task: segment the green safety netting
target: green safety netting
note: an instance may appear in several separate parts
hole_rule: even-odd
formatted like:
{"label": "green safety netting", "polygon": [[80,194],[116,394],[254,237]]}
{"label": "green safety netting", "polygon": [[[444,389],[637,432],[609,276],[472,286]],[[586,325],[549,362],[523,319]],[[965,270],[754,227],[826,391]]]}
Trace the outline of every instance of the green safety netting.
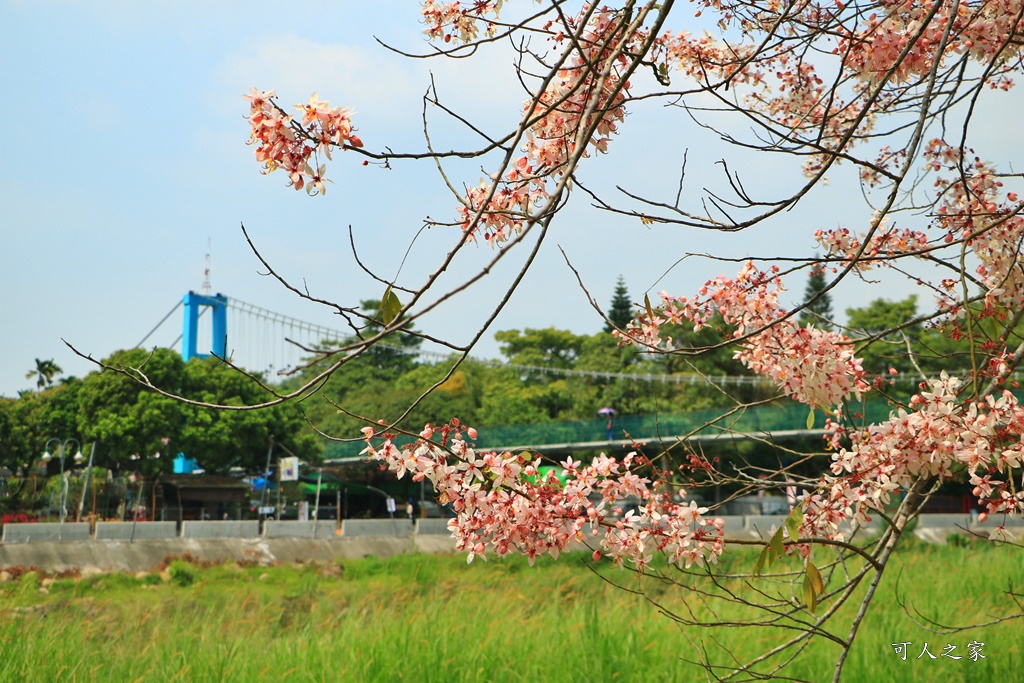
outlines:
{"label": "green safety netting", "polygon": [[[670,441],[674,436],[713,435],[725,432],[758,433],[807,429],[809,407],[794,401],[781,402],[748,408],[725,417],[721,408],[684,413],[614,417],[612,425],[615,440],[630,438],[649,442],[662,438]],[[477,428],[480,436],[476,442],[478,448],[495,449],[558,444],[575,444],[607,441],[606,418],[596,416],[591,420],[564,421]],[[864,417],[856,421],[878,422],[885,420],[893,408],[882,398],[873,398],[849,407]],[[356,458],[366,445],[360,442],[330,442],[324,446],[324,459]],[[824,412],[816,411],[814,427],[820,429],[824,424]],[[395,443],[404,443],[399,437]]]}

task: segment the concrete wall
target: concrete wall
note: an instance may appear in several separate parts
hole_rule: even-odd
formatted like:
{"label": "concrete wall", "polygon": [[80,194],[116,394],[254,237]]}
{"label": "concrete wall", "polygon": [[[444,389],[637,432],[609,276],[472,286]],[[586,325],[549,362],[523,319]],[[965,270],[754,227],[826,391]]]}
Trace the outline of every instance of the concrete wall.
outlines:
{"label": "concrete wall", "polygon": [[989,517],[984,523],[977,521],[977,517],[972,517],[972,521],[970,527],[973,530],[991,530],[1001,526],[1019,532],[1024,531],[1024,519],[1018,517],[1010,518],[1006,518],[1002,515],[997,514]]}
{"label": "concrete wall", "polygon": [[407,518],[397,518],[393,519],[347,519],[342,522],[342,537],[363,537],[368,536],[391,537],[403,537],[412,535],[415,528]]}
{"label": "concrete wall", "polygon": [[264,524],[263,534],[265,538],[306,538],[329,539],[340,535],[336,521],[332,520],[306,521],[282,520],[284,521],[267,520]]}
{"label": "concrete wall", "polygon": [[978,521],[977,515],[947,514],[919,515],[913,534],[929,543],[945,543],[950,535],[954,534],[966,537],[976,537],[987,538],[999,527],[1004,527],[1006,536],[1019,540],[1024,538],[1024,520],[1018,517],[1007,518],[1002,515],[993,515],[983,523]]}
{"label": "concrete wall", "polygon": [[260,565],[316,561],[324,563],[373,555],[379,557],[418,552],[454,552],[454,541],[436,536],[425,537],[426,541],[421,543],[411,537],[367,537],[353,539],[335,537],[328,539],[274,538],[270,539],[256,538],[178,538],[162,540],[112,541],[84,541],[38,542],[0,545],[0,568],[12,566],[38,567],[50,572],[78,569],[84,571],[148,571],[171,558],[188,554],[201,560],[215,562],[254,562]]}
{"label": "concrete wall", "polygon": [[766,540],[769,536],[769,532],[773,527],[777,529],[783,525],[787,515],[758,515],[754,516],[745,516],[744,534]]}
{"label": "concrete wall", "polygon": [[[344,520],[344,536],[335,535],[335,521],[321,520],[316,528],[317,538],[302,538],[295,534],[312,532],[314,522],[268,522],[264,537],[259,536],[258,522],[184,522],[182,537],[156,538],[159,534],[172,534],[175,523],[136,523],[134,540],[130,540],[131,523],[97,523],[96,538],[90,538],[88,524],[9,524],[5,526],[0,552],[0,568],[17,565],[39,567],[47,571],[62,571],[74,568],[99,570],[146,571],[169,558],[189,554],[207,561],[231,561],[270,564],[277,562],[332,561],[369,555],[384,557],[396,554],[420,552],[453,552],[455,544],[441,519],[417,519],[417,534],[407,519]],[[979,534],[984,537],[997,527],[1004,526],[1012,538],[1024,540],[1024,520],[994,516],[981,525],[973,518],[961,515],[927,515],[920,518],[914,533],[930,542],[944,542],[949,534]],[[784,520],[782,516],[724,517],[726,538],[756,538]],[[236,534],[230,537],[187,537],[187,534]]]}
{"label": "concrete wall", "polygon": [[225,521],[182,521],[181,534],[182,538],[256,538],[260,536],[259,522],[255,520],[229,520]]}
{"label": "concrete wall", "polygon": [[415,535],[440,535],[451,536],[451,531],[447,528],[448,519],[444,518],[432,518],[422,519],[416,519],[415,530]]}
{"label": "concrete wall", "polygon": [[167,539],[176,538],[178,534],[176,522],[106,522],[100,521],[96,523],[95,534],[95,540],[121,540],[125,541]]}
{"label": "concrete wall", "polygon": [[929,515],[920,515],[912,532],[914,536],[931,543],[945,543],[949,535],[953,534],[968,535],[971,524],[971,515],[959,514],[931,514]]}
{"label": "concrete wall", "polygon": [[721,511],[729,516],[760,515],[762,510],[760,502],[752,501],[731,501],[722,505]]}
{"label": "concrete wall", "polygon": [[[727,538],[768,540],[770,532],[773,528],[777,529],[783,525],[786,518],[786,515],[751,515],[749,516],[740,516],[722,517],[726,522],[724,529]],[[873,524],[866,527],[860,527],[857,533],[857,538],[863,538],[865,533],[870,534],[877,533],[877,519]],[[853,532],[853,526],[849,524],[840,525],[840,529],[849,540]]]}
{"label": "concrete wall", "polygon": [[4,525],[2,540],[4,544],[22,543],[46,541],[63,541],[86,540],[90,539],[90,526],[87,522],[73,523],[10,523]]}

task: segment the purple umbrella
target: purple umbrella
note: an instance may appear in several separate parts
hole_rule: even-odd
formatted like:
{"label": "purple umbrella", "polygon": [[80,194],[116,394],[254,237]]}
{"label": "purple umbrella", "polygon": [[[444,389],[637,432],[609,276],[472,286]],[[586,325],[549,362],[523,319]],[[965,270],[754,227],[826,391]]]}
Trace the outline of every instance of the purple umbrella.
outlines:
{"label": "purple umbrella", "polygon": [[613,408],[605,407],[598,410],[597,413],[600,415],[613,415],[617,412]]}

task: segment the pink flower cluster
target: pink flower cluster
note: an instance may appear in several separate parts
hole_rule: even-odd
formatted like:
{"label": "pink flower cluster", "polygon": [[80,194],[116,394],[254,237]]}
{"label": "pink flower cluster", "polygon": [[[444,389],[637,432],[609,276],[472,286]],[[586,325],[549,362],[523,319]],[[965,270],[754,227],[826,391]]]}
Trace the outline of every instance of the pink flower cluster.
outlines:
{"label": "pink flower cluster", "polygon": [[964,164],[958,149],[950,146],[941,140],[935,139],[928,144],[925,156],[933,170],[943,169],[956,174],[953,181],[936,180],[942,202],[938,210],[937,227],[944,229],[951,240],[954,234],[964,238],[980,262],[975,271],[987,289],[986,304],[990,307],[1001,306],[1015,311],[1024,306],[1024,269],[1019,259],[1019,246],[1024,238],[1024,219],[1019,214],[1022,207],[1018,196],[1012,192],[1003,193],[1003,184],[990,164],[976,158]]}
{"label": "pink flower cluster", "polygon": [[[755,11],[745,1],[701,0],[698,4],[718,14],[719,34],[731,36],[724,40],[707,34],[695,39],[687,33],[663,34],[649,57],[697,80],[748,86],[744,96],[745,114],[765,119],[781,135],[788,132],[788,142],[820,150],[809,155],[803,169],[808,176],[820,173],[835,152],[847,150],[873,131],[876,113],[887,110],[895,101],[906,97],[906,86],[927,76],[935,64],[963,54],[984,64],[994,60],[993,68],[984,75],[989,87],[1007,90],[1015,85],[1010,75],[1023,52],[1019,38],[1024,32],[1024,0],[992,0],[981,3],[918,3],[890,0],[871,3],[870,9],[858,3],[757,4]],[[814,44],[822,54],[832,52],[836,61],[804,59],[804,44]],[[884,150],[875,166],[882,169],[900,157],[902,150]],[[864,164],[864,179],[871,185],[878,181],[877,169]],[[768,41],[767,36],[776,35],[778,20],[788,38]],[[878,86],[886,75],[892,76],[880,90]],[[736,40],[737,33],[747,39]]]}
{"label": "pink flower cluster", "polygon": [[308,194],[324,194],[326,165],[310,165],[310,158],[321,152],[330,161],[332,147],[362,147],[362,141],[355,135],[351,120],[352,109],[345,107],[330,107],[329,102],[320,100],[315,92],[306,104],[295,105],[302,112],[301,127],[274,102],[275,90],[261,92],[253,87],[245,97],[250,103],[249,119],[251,127],[249,144],[256,144],[256,160],[263,164],[266,174],[281,168],[288,174],[290,186],[298,190],[305,186]]}
{"label": "pink flower cluster", "polygon": [[[944,2],[930,19],[933,4],[887,0],[876,4],[879,11],[862,18],[855,31],[844,30],[835,53],[848,55],[845,67],[862,79],[872,81],[894,69],[893,77],[897,83],[926,75],[943,55],[967,53],[978,60],[986,60],[1004,50],[1020,54],[1019,43],[1010,37],[1024,31],[1024,22],[1020,21],[1024,4],[1019,0],[988,0],[982,3],[963,3]],[[948,27],[949,31],[947,42],[942,43]],[[1011,54],[1004,54],[1004,60],[1013,59]],[[901,62],[899,56],[906,51]]]}
{"label": "pink flower cluster", "polygon": [[446,42],[468,43],[480,36],[478,24],[484,23],[486,36],[494,36],[495,26],[489,17],[498,18],[503,0],[477,0],[470,2],[465,9],[460,1],[441,3],[430,0],[425,0],[420,9],[427,28],[425,32],[430,39],[442,39]]}
{"label": "pink flower cluster", "polygon": [[[828,256],[852,262],[858,271],[865,272],[898,255],[923,255],[933,250],[940,242],[951,243],[957,238],[964,239],[979,262],[975,273],[987,289],[985,304],[988,310],[998,307],[1015,310],[1024,305],[1024,273],[1019,260],[1017,245],[1024,241],[1024,219],[1019,214],[1022,205],[1017,194],[1003,191],[1003,184],[991,165],[977,158],[963,164],[960,150],[934,138],[925,147],[924,158],[927,169],[937,172],[944,171],[954,175],[952,182],[941,177],[934,181],[941,201],[931,228],[937,231],[937,239],[929,240],[927,233],[908,229],[898,230],[882,227],[865,243],[865,235],[855,235],[845,228],[817,231],[814,236]],[[956,308],[949,300],[941,304],[950,309]]]}
{"label": "pink flower cluster", "polygon": [[[474,232],[479,228],[486,240],[493,245],[506,240],[521,230],[532,208],[548,199],[548,182],[562,177],[567,162],[583,144],[604,153],[611,136],[625,117],[623,90],[629,86],[619,77],[619,69],[627,64],[625,55],[617,51],[643,41],[644,35],[639,31],[625,37],[622,16],[602,11],[593,16],[575,44],[575,52],[535,100],[527,101],[524,111],[531,121],[522,155],[503,178],[492,177],[469,189],[459,213],[463,229]],[[582,130],[595,129],[590,139],[579,139]],[[569,39],[559,33],[555,42],[564,42]]]}
{"label": "pink flower cluster", "polygon": [[837,333],[812,327],[799,327],[787,319],[750,338],[734,356],[754,372],[771,378],[784,394],[811,406],[826,409],[839,404],[850,396],[858,397],[868,389],[860,359],[855,357],[853,345],[843,336]]}
{"label": "pink flower cluster", "polygon": [[[545,481],[538,473],[540,462],[513,453],[477,452],[465,438],[477,439],[477,432],[455,420],[438,428],[427,425],[414,443],[398,447],[389,434],[378,435],[372,426],[362,430],[368,445],[364,453],[384,463],[401,478],[409,473],[414,481],[427,481],[435,488],[441,504],[450,504],[457,514],[448,524],[460,550],[468,551],[468,562],[491,551],[500,557],[512,552],[527,554],[531,562],[539,555],[548,554],[556,558],[575,541],[596,545],[595,560],[603,554],[620,566],[626,561],[642,572],[657,552],[665,555],[671,563],[681,567],[716,562],[724,547],[723,520],[704,518],[707,508],[676,503],[652,488],[651,481],[636,474],[632,452],[621,461],[601,454],[588,465],[569,459],[562,463],[568,479],[564,485],[552,474]],[[617,504],[627,497],[641,501],[639,507],[620,517]],[[384,439],[374,446],[374,438]]]}
{"label": "pink flower cluster", "polygon": [[763,84],[764,72],[758,69],[742,69],[743,62],[754,53],[750,46],[728,44],[707,33],[695,38],[689,32],[683,31],[677,33],[667,32],[659,36],[655,49],[655,60],[662,59],[673,68],[698,81],[703,81],[710,78],[721,79],[729,78],[741,83],[758,86]]}
{"label": "pink flower cluster", "polygon": [[[496,245],[522,231],[578,156],[604,151],[625,118],[626,72],[639,61],[665,83],[670,67],[733,102],[738,110],[762,124],[781,145],[809,155],[804,172],[816,175],[872,131],[876,114],[913,107],[919,82],[937,67],[960,69],[951,60],[965,55],[986,64],[976,75],[965,66],[966,78],[983,77],[990,87],[1009,88],[1022,55],[1024,0],[922,3],[888,0],[871,3],[750,3],[737,0],[697,0],[698,7],[718,13],[722,38],[666,33],[642,54],[650,36],[642,29],[626,29],[632,13],[585,6],[576,19],[565,19],[570,37],[548,24],[539,30],[572,50],[557,72],[525,106],[523,152],[506,171],[468,189],[458,216],[463,229]],[[620,461],[601,455],[588,464],[566,460],[567,484],[538,475],[540,461],[509,453],[476,452],[476,432],[454,421],[438,428],[427,426],[413,443],[399,447],[391,435],[366,427],[367,452],[401,476],[429,482],[459,515],[448,524],[468,558],[513,552],[558,555],[575,541],[594,541],[599,553],[642,570],[658,551],[680,566],[715,562],[722,551],[722,521],[703,517],[707,510],[658,492],[632,454]],[[866,519],[923,476],[947,478],[964,469],[986,514],[1024,513],[1024,482],[1012,479],[1024,456],[1024,410],[1010,393],[974,400],[961,396],[959,380],[942,375],[882,424],[853,431],[836,410],[826,423],[834,453],[830,474],[801,499],[804,512],[800,536],[839,538],[841,522]],[[737,342],[736,358],[755,372],[771,379],[784,394],[813,407],[830,408],[869,389],[849,339],[838,333],[797,325],[778,302],[782,285],[776,268],[763,272],[748,261],[734,279],[723,276],[707,282],[692,299],[661,294],[661,305],[644,310],[619,336],[624,342],[671,350],[674,342],[662,328],[686,323],[698,330],[720,316]],[[939,207],[931,226],[935,235],[879,224],[869,238],[844,229],[817,231],[816,238],[829,255],[863,271],[897,256],[921,254],[957,239],[964,240],[977,260],[977,277],[987,291],[985,313],[1024,308],[1024,272],[1018,256],[1024,233],[1020,202],[988,164],[935,139],[924,150],[927,166],[954,179],[938,181]],[[283,167],[294,188],[322,194],[325,181],[319,153],[329,159],[331,147],[361,147],[347,107],[332,108],[313,94],[296,121],[273,102],[274,92],[249,92],[251,139],[266,173]],[[465,43],[496,34],[502,0],[422,1],[422,15],[429,38]],[[880,148],[874,162],[861,161],[863,182],[874,185],[914,150]],[[1002,379],[1011,365],[1001,341],[986,340],[987,374]],[[642,503],[624,517],[613,511],[628,496]],[[951,311],[964,303],[950,296],[944,304]],[[952,293],[957,281],[947,278],[941,287]]]}
{"label": "pink flower cluster", "polygon": [[[1019,262],[1017,246],[1024,238],[1024,219],[1019,214],[1022,205],[1016,193],[1002,191],[1003,185],[992,166],[977,158],[963,165],[961,151],[939,139],[932,139],[926,145],[924,155],[926,168],[935,172],[946,171],[955,177],[952,181],[939,177],[935,182],[941,202],[931,228],[937,231],[937,239],[930,240],[926,233],[909,229],[897,230],[881,226],[866,244],[864,235],[855,235],[845,228],[816,231],[815,238],[829,256],[851,262],[860,273],[885,264],[887,260],[900,255],[923,255],[933,250],[940,242],[951,243],[957,238],[964,239],[980,263],[976,269],[979,279],[987,287],[986,306],[990,311],[997,305],[1014,311],[1024,305],[1024,271]],[[957,307],[945,298],[940,304],[951,310]]]}
{"label": "pink flower cluster", "polygon": [[845,228],[830,230],[817,230],[814,235],[816,240],[824,249],[827,256],[842,259],[848,263],[852,262],[857,271],[866,272],[877,266],[885,266],[887,260],[900,255],[917,255],[930,247],[928,236],[924,232],[907,229],[899,230],[881,226],[865,244],[866,234],[856,235]]}
{"label": "pink flower cluster", "polygon": [[[852,433],[846,431],[839,420],[828,420],[827,429],[838,450],[833,456],[832,475],[824,477],[818,490],[803,497],[804,519],[801,535],[830,538],[842,537],[838,525],[849,518],[866,523],[873,511],[882,511],[895,492],[909,488],[920,476],[952,477],[954,469],[965,468],[969,474],[974,494],[989,514],[1019,514],[1024,512],[1024,481],[1019,487],[1012,480],[1012,469],[1020,467],[1024,451],[1024,411],[1010,392],[964,403],[958,396],[961,381],[943,374],[941,378],[929,381],[929,390],[915,395],[910,402],[910,411],[901,409],[886,422]],[[850,449],[838,447],[845,437],[853,439]]]}
{"label": "pink flower cluster", "polygon": [[[869,115],[858,122],[864,106],[857,98],[864,88],[853,88],[853,101],[846,101],[832,83],[831,78],[823,79],[811,62],[795,56],[786,48],[776,52],[755,50],[756,43],[738,44],[730,40],[721,40],[706,33],[698,39],[685,32],[675,34],[667,33],[660,37],[656,49],[674,69],[700,81],[727,81],[733,85],[747,86],[744,102],[746,110],[768,118],[773,124],[790,132],[794,139],[813,138],[815,147],[838,148],[851,126],[858,124],[861,134],[870,130],[873,120]],[[828,154],[811,154],[804,165],[804,173],[809,176],[820,172]]]}
{"label": "pink flower cluster", "polygon": [[655,348],[672,349],[672,338],[661,336],[661,327],[666,324],[692,323],[696,332],[705,326],[714,314],[721,315],[725,323],[734,327],[733,338],[742,339],[735,357],[755,372],[771,378],[783,393],[813,407],[830,408],[851,395],[858,396],[868,388],[860,360],[855,357],[852,345],[844,335],[811,327],[799,328],[778,304],[778,295],[782,288],[775,267],[769,272],[759,270],[748,260],[735,279],[721,276],[706,283],[695,298],[675,297],[661,292],[661,306],[648,312],[644,311],[617,336],[629,343],[636,343]]}

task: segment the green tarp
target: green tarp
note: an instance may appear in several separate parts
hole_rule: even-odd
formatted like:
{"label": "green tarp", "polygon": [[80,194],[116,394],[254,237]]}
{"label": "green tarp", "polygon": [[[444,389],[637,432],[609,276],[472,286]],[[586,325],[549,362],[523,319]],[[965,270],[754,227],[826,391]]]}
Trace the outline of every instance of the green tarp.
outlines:
{"label": "green tarp", "polygon": [[[325,473],[320,481],[320,493],[334,493],[342,490],[346,483],[342,480],[334,476]],[[317,488],[318,476],[315,474],[300,475],[299,484],[302,493],[315,495]]]}

